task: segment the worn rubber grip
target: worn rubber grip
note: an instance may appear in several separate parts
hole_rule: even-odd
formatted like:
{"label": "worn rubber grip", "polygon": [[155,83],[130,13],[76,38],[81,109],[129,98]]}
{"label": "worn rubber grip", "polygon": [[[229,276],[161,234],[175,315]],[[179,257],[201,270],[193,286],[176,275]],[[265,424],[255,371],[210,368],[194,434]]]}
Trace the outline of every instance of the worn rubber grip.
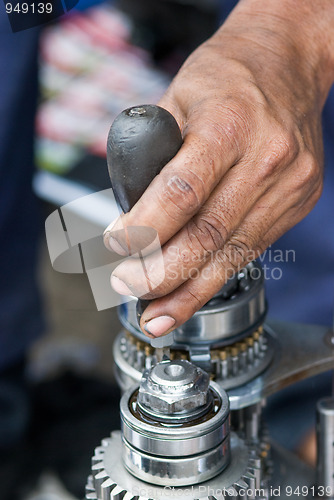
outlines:
{"label": "worn rubber grip", "polygon": [[[117,201],[122,209],[126,213],[132,208],[142,195],[154,178],[162,169],[176,154],[182,145],[182,136],[176,120],[167,110],[155,105],[142,105],[126,109],[118,115],[110,128],[107,144],[107,163],[113,191]],[[137,317],[139,325],[141,316],[150,301],[138,300],[137,307]]]}
{"label": "worn rubber grip", "polygon": [[155,105],[142,105],[126,109],[117,116],[110,129],[107,145],[107,162],[113,191],[118,202],[124,212],[128,212],[140,198],[154,178],[171,159],[176,155],[182,144],[182,136],[176,120],[167,110]]}

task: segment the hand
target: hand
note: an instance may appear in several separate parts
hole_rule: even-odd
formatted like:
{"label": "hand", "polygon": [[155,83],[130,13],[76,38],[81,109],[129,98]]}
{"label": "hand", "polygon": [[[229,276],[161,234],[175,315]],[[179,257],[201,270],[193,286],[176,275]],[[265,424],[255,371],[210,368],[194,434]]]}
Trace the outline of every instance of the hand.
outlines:
{"label": "hand", "polygon": [[[161,284],[155,279],[161,272],[160,261],[154,253],[145,258],[146,275],[140,261],[128,260],[115,269],[111,283],[118,292],[142,296],[148,279],[151,291],[143,297],[153,300],[142,315],[141,326],[144,333],[154,336],[164,335],[187,320],[211,298],[234,272],[256,257],[284,233],[309,213],[321,195],[323,155],[321,127],[321,111],[333,79],[334,42],[330,39],[334,17],[333,1],[271,0],[267,1],[246,0],[239,5],[218,32],[189,57],[159,104],[174,115],[183,133],[184,145],[176,156],[154,180],[133,209],[113,225],[112,231],[128,226],[151,226],[157,231],[162,247],[165,277]],[[106,244],[117,251],[119,247],[108,228],[105,238]]]}

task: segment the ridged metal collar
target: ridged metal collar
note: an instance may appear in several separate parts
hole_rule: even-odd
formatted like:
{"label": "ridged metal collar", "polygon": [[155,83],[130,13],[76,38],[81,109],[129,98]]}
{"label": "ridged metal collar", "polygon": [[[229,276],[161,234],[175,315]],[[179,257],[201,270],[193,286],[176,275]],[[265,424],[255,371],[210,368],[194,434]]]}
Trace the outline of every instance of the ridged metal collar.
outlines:
{"label": "ridged metal collar", "polygon": [[[257,328],[264,320],[267,310],[265,295],[263,270],[258,262],[253,261],[238,273],[237,285],[235,291],[227,298],[218,294],[212,299],[188,321],[174,331],[174,341],[178,346],[193,344],[203,345],[210,344],[227,344],[233,339],[241,338]],[[141,340],[148,342],[147,338],[140,330],[138,326],[136,308],[136,301],[132,301],[120,306],[119,311],[120,320],[124,327]]]}

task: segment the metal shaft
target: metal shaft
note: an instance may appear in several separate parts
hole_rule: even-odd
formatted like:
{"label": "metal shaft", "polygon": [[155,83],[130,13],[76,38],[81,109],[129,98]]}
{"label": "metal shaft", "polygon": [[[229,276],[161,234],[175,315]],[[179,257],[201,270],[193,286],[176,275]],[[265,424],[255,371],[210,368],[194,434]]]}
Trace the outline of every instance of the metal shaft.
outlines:
{"label": "metal shaft", "polygon": [[330,497],[334,497],[334,397],[319,400],[317,404],[317,483],[318,487],[323,487],[325,496]]}
{"label": "metal shaft", "polygon": [[227,394],[211,381],[207,373],[185,360],[171,361],[167,360],[157,364],[150,370],[145,371],[138,389],[131,388],[121,399],[121,410],[123,441],[123,462],[126,469],[137,478],[155,485],[174,486],[194,485],[211,479],[219,474],[228,466],[230,459],[229,405]]}

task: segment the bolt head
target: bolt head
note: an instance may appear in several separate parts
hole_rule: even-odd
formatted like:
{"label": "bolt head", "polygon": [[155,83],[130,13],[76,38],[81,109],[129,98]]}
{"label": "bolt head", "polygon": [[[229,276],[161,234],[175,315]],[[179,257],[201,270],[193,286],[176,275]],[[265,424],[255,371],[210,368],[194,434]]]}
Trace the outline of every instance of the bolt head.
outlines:
{"label": "bolt head", "polygon": [[140,386],[138,400],[140,405],[149,411],[163,415],[171,415],[190,412],[206,404],[208,400],[209,377],[207,373],[186,360],[179,360],[171,361],[167,360],[157,364],[150,370],[144,372]]}

